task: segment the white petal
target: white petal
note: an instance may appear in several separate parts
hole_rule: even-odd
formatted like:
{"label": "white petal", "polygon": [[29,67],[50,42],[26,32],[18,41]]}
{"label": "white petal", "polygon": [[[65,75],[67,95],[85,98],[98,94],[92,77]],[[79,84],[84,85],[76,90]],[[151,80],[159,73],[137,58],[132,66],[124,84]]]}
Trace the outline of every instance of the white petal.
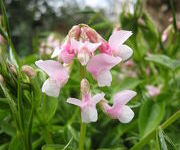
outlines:
{"label": "white petal", "polygon": [[124,61],[128,59],[132,56],[133,52],[133,51],[129,46],[125,45],[119,45],[117,49],[116,51],[115,49],[115,54],[114,52],[115,56],[117,56],[121,57],[123,61]]}
{"label": "white petal", "polygon": [[95,122],[96,122],[98,117],[97,116],[97,112],[96,107],[92,106],[85,106],[85,107],[81,109],[81,114],[82,122],[86,123]]}
{"label": "white petal", "polygon": [[60,84],[55,80],[48,78],[50,79],[47,79],[44,83],[42,87],[42,92],[46,93],[48,96],[58,97],[60,90]]}
{"label": "white petal", "polygon": [[93,103],[97,104],[98,103],[102,100],[103,100],[105,95],[102,91],[102,93],[97,94],[92,97]]}
{"label": "white petal", "polygon": [[51,58],[53,58],[57,57],[60,53],[60,49],[58,48],[56,48],[53,53],[52,52]]}
{"label": "white petal", "polygon": [[78,99],[74,98],[68,98],[67,101],[68,103],[76,105],[80,107],[81,107],[82,102]]}
{"label": "white petal", "polygon": [[134,112],[132,111],[130,107],[125,105],[126,106],[123,106],[121,111],[120,112],[120,113],[118,117],[119,121],[123,123],[128,123],[132,120],[134,116]]}
{"label": "white petal", "polygon": [[81,65],[85,66],[88,62],[90,58],[89,54],[86,52],[79,52],[78,54],[78,58],[81,64]]}
{"label": "white petal", "polygon": [[116,48],[119,44],[123,44],[132,34],[132,32],[131,31],[119,30],[121,31],[117,31],[112,34],[109,39],[109,43],[112,48]]}
{"label": "white petal", "polygon": [[112,76],[110,71],[105,71],[101,73],[99,73],[101,74],[97,76],[97,79],[99,87],[108,86],[110,86],[112,81]]}

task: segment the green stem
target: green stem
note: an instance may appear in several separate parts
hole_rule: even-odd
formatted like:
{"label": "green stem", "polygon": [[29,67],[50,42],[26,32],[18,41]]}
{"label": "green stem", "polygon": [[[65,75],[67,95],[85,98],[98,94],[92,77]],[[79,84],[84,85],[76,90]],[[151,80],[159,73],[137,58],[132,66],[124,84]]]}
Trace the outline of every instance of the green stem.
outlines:
{"label": "green stem", "polygon": [[82,122],[81,123],[80,136],[79,149],[80,150],[84,150],[84,142],[86,131],[86,124]]}
{"label": "green stem", "polygon": [[174,10],[173,0],[169,0],[172,13],[173,17],[173,25],[176,32],[177,30],[176,19],[175,8]]}
{"label": "green stem", "polygon": [[[132,147],[130,150],[137,150],[141,149],[144,145],[150,141],[150,139],[152,139],[156,134],[156,129],[155,129],[144,138]],[[180,117],[180,110],[179,110],[174,114],[160,126],[163,130],[164,129],[168,127],[170,125]]]}
{"label": "green stem", "polygon": [[[81,121],[80,137],[79,146],[79,150],[84,150],[84,142],[86,131],[86,124]],[[86,77],[86,72],[85,67],[83,67],[80,63],[80,74],[81,80]]]}

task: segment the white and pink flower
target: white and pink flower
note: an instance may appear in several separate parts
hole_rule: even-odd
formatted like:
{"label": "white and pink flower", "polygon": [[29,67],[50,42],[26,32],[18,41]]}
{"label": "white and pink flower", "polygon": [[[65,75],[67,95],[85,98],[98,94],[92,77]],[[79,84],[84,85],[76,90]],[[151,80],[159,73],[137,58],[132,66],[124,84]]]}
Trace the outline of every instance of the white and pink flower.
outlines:
{"label": "white and pink flower", "polygon": [[97,102],[98,103],[102,100],[104,99],[104,95],[106,94],[103,93],[97,94],[92,97],[91,94],[89,84],[87,80],[85,79],[84,78],[81,82],[81,85],[85,85],[86,86],[81,86],[82,96],[82,100],[81,100],[74,98],[68,98],[67,101],[68,103],[73,104],[80,107],[81,109],[81,116],[82,122],[86,123],[95,122],[97,121],[98,116],[96,106]]}
{"label": "white and pink flower", "polygon": [[49,77],[44,83],[42,87],[42,92],[43,92],[50,96],[58,97],[61,87],[67,82],[69,77],[68,72],[60,63],[56,61],[50,60],[42,61],[44,60],[39,60],[38,62],[37,60],[35,64],[41,69],[47,73]]}
{"label": "white and pink flower", "polygon": [[120,122],[124,123],[128,123],[133,119],[134,115],[134,113],[129,106],[126,105],[132,98],[136,96],[136,92],[129,90],[126,90],[119,92],[114,95],[114,97],[113,106],[110,106],[106,100],[101,101],[100,103],[102,110],[103,108],[104,113],[108,115],[109,116],[114,119],[118,119]]}

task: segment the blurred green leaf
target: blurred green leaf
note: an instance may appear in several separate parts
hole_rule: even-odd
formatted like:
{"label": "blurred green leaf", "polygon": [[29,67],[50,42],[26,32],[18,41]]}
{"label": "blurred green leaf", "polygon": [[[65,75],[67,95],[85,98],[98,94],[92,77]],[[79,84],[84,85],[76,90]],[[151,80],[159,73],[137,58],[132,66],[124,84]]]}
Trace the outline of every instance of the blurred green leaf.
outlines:
{"label": "blurred green leaf", "polygon": [[55,98],[46,96],[45,94],[43,100],[42,104],[42,108],[41,106],[38,110],[39,115],[40,114],[41,119],[44,123],[48,123],[53,117],[55,114],[58,104],[58,100]]}
{"label": "blurred green leaf", "polygon": [[178,60],[174,60],[169,57],[165,55],[157,54],[155,55],[154,53],[153,55],[146,57],[145,60],[153,62],[164,66],[165,67],[166,67],[172,70],[173,71],[174,71],[180,67],[180,61]]}
{"label": "blurred green leaf", "polygon": [[159,133],[158,131],[158,135],[159,139],[158,137],[160,145],[160,146],[162,150],[168,150],[164,137],[163,133],[161,128],[158,129]]}
{"label": "blurred green leaf", "polygon": [[124,80],[117,82],[117,80],[113,80],[112,83],[114,87],[113,91],[116,92],[120,90],[130,89],[134,89],[135,88],[140,84],[142,83],[142,80],[140,80],[136,78],[125,78]]}
{"label": "blurred green leaf", "polygon": [[139,116],[139,127],[140,135],[141,139],[142,139],[155,129],[159,124],[161,121],[164,115],[165,107],[165,105],[163,101],[157,102],[157,101],[155,102],[151,100],[146,100],[142,106],[141,105]]}
{"label": "blurred green leaf", "polygon": [[6,13],[5,7],[3,1],[4,0],[0,0],[0,4],[1,10],[3,17],[4,22],[6,31],[7,31],[9,38],[10,36],[10,32],[9,25]]}

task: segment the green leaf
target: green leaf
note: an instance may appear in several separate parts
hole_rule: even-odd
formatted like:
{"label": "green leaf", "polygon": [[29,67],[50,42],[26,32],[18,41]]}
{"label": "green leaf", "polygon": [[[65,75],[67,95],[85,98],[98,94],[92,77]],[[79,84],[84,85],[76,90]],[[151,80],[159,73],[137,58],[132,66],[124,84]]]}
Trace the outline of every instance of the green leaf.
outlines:
{"label": "green leaf", "polygon": [[9,38],[10,36],[10,32],[9,25],[6,13],[5,7],[3,1],[4,0],[0,0],[0,4],[1,10],[3,17],[4,22],[6,31],[7,31]]}
{"label": "green leaf", "polygon": [[151,132],[158,126],[162,119],[164,115],[165,107],[164,103],[163,101],[159,102],[155,102],[150,100],[146,100],[148,101],[145,101],[143,105],[141,106],[139,116],[139,128],[141,140],[143,138]]}
{"label": "green leaf", "polygon": [[55,114],[58,104],[58,100],[55,98],[49,97],[44,94],[43,99],[43,103],[41,108],[40,106],[38,113],[40,114],[41,118],[41,119],[44,123],[48,123],[53,117]]}
{"label": "green leaf", "polygon": [[13,137],[9,145],[9,146],[8,150],[18,150],[22,149],[22,145],[20,144],[22,144],[18,137],[16,136],[14,137]]}
{"label": "green leaf", "polygon": [[159,136],[158,140],[159,139],[160,146],[162,150],[168,150],[165,139],[164,138],[163,132],[161,128],[159,126],[158,138]]}
{"label": "green leaf", "polygon": [[168,56],[159,54],[160,55],[156,54],[158,55],[152,55],[148,57],[145,58],[145,60],[153,62],[159,64],[172,70],[173,71],[174,71],[180,67],[180,61],[178,60],[174,60],[169,57]]}
{"label": "green leaf", "polygon": [[138,85],[142,83],[142,81],[136,78],[126,78],[120,82],[118,82],[115,80],[112,81],[112,85],[114,86],[114,91],[116,92],[120,90],[131,89],[133,89],[137,87]]}

